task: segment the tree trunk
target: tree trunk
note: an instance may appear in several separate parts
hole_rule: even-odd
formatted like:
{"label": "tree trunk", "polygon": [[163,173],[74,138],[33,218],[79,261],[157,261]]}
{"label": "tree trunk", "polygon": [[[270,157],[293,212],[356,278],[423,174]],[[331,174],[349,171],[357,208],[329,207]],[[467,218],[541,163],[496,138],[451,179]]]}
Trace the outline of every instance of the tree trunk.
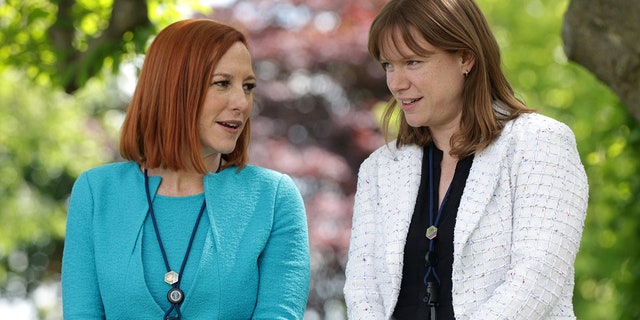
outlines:
{"label": "tree trunk", "polygon": [[627,107],[638,122],[640,122],[640,0],[571,0],[568,8],[565,14],[562,35],[564,42],[564,50],[569,59],[585,67],[615,92]]}
{"label": "tree trunk", "polygon": [[48,31],[54,51],[58,54],[57,59],[58,78],[67,93],[72,93],[78,89],[90,78],[97,74],[102,67],[104,58],[121,50],[123,35],[127,32],[134,32],[143,28],[148,28],[152,27],[148,14],[147,0],[113,0],[112,10],[108,27],[88,43],[86,50],[78,50],[73,43],[76,35],[76,30],[74,24],[73,10],[76,0],[58,0],[57,20]]}

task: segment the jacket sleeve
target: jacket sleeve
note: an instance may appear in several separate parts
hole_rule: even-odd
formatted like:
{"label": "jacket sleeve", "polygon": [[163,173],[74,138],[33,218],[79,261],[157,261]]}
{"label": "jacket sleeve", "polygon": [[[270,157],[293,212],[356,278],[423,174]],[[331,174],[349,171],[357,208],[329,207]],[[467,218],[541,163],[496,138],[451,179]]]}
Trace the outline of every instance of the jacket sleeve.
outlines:
{"label": "jacket sleeve", "polygon": [[511,266],[508,271],[505,282],[495,289],[494,294],[468,319],[540,319],[547,318],[551,309],[556,305],[561,296],[571,295],[574,282],[574,263],[580,245],[586,214],[588,198],[588,185],[587,178],[576,147],[575,137],[570,129],[564,124],[554,122],[520,134],[516,139],[511,169],[512,215],[513,228],[511,254]]}
{"label": "jacket sleeve", "polygon": [[349,319],[384,319],[384,306],[380,292],[377,288],[376,276],[374,263],[375,259],[375,242],[376,226],[374,205],[377,197],[376,180],[371,174],[373,162],[371,158],[363,162],[358,175],[357,190],[355,197],[349,250],[345,273],[346,277],[344,289],[345,300]]}
{"label": "jacket sleeve", "polygon": [[68,320],[79,319],[104,319],[104,311],[99,291],[95,265],[95,259],[92,234],[93,228],[92,224],[94,203],[90,185],[87,177],[87,173],[83,173],[77,180],[73,187],[68,211],[64,249],[62,263],[62,298],[64,319]]}
{"label": "jacket sleeve", "polygon": [[308,295],[310,276],[310,260],[306,214],[302,197],[294,183],[289,176],[283,174],[277,189],[273,226],[268,242],[259,260],[260,278],[257,304],[252,319],[302,319],[305,311]]}

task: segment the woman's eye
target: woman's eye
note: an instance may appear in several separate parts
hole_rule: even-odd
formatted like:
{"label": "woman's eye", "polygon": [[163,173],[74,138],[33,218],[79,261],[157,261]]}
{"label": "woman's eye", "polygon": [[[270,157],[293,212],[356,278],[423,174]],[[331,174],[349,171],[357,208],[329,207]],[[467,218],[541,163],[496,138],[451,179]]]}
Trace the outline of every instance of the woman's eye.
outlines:
{"label": "woman's eye", "polygon": [[226,80],[220,80],[222,81],[217,81],[213,82],[214,87],[215,86],[222,87],[228,87],[230,85],[230,81]]}
{"label": "woman's eye", "polygon": [[256,84],[254,83],[247,83],[243,85],[243,89],[248,92],[252,91],[254,88],[255,90]]}
{"label": "woman's eye", "polygon": [[412,66],[414,66],[418,64],[419,62],[420,61],[413,60],[409,60],[408,62],[407,60],[407,65]]}
{"label": "woman's eye", "polygon": [[383,70],[388,71],[390,69],[391,65],[390,63],[386,62],[382,62],[381,65],[383,69]]}

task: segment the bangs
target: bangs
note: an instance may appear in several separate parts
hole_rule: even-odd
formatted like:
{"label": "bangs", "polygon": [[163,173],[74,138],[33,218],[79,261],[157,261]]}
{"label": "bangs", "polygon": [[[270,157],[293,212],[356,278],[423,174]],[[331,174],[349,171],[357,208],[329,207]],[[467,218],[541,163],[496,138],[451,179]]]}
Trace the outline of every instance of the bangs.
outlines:
{"label": "bangs", "polygon": [[434,53],[417,44],[416,38],[421,37],[429,42],[424,33],[419,30],[415,25],[407,22],[406,17],[402,17],[399,13],[387,16],[382,19],[374,21],[371,28],[370,33],[368,48],[371,56],[378,61],[380,61],[383,53],[397,52],[404,56],[406,53],[399,48],[406,46],[415,54],[422,56],[426,56]]}

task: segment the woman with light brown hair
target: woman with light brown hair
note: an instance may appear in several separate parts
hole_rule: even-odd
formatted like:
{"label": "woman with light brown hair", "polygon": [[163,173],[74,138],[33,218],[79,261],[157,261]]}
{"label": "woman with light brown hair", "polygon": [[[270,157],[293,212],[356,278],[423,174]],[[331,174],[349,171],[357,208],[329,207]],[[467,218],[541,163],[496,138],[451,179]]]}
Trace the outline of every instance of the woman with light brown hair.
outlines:
{"label": "woman with light brown hair", "polygon": [[[344,293],[350,319],[573,319],[574,261],[580,245],[588,199],[588,183],[572,131],[564,124],[534,112],[516,97],[501,68],[499,47],[481,11],[473,0],[390,0],[373,20],[369,36],[369,51],[385,70],[387,84],[392,96],[383,116],[383,130],[388,142],[362,163],[359,173]],[[399,111],[398,133],[393,142],[389,136],[391,122]]]}
{"label": "woman with light brown hair", "polygon": [[129,161],[104,165],[84,172],[75,183],[70,200],[62,270],[63,310],[65,319],[295,319],[302,319],[307,301],[310,268],[306,215],[301,195],[290,177],[277,172],[247,164],[247,151],[250,133],[250,118],[256,81],[246,40],[243,34],[227,25],[204,19],[192,19],[174,23],[159,33],[148,50],[138,83],[123,125],[120,143],[121,155]]}

